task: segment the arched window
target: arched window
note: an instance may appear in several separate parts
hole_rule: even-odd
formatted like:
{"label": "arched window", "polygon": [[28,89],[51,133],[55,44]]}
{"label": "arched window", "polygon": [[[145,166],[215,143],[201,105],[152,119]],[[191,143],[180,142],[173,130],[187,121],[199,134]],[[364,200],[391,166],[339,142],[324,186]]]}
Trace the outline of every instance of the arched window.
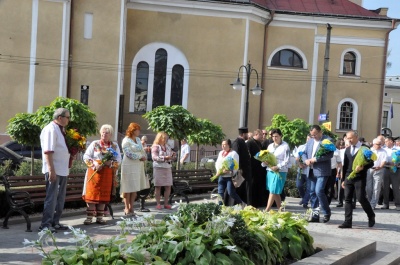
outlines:
{"label": "arched window", "polygon": [[154,81],[153,90],[153,102],[152,107],[153,109],[159,106],[161,106],[165,104],[165,97],[166,83],[167,61],[168,58],[167,53],[165,49],[158,49],[155,55]]}
{"label": "arched window", "polygon": [[176,105],[182,105],[185,109],[187,107],[189,72],[189,64],[184,54],[172,45],[164,43],[152,43],[141,48],[135,56],[132,63],[129,111],[139,113],[152,110],[158,106],[163,105],[169,106]]}
{"label": "arched window", "polygon": [[355,75],[356,61],[356,57],[354,53],[352,52],[348,52],[344,55],[343,70],[343,75]]}
{"label": "arched window", "polygon": [[340,75],[346,77],[359,77],[360,75],[361,61],[361,53],[356,50],[356,49],[351,48],[343,51],[341,56],[340,69]]}
{"label": "arched window", "polygon": [[339,130],[357,130],[358,105],[357,105],[356,101],[350,98],[346,98],[342,100],[341,100],[338,105],[337,124],[336,129]]}
{"label": "arched window", "polygon": [[142,61],[138,63],[137,67],[136,76],[136,80],[135,85],[136,83],[135,94],[135,102],[134,106],[135,108],[135,112],[145,112],[147,108],[148,83],[149,73],[149,67],[148,63]]}
{"label": "arched window", "polygon": [[302,58],[298,53],[293,50],[289,49],[282,49],[274,54],[274,55],[271,62],[271,66],[286,67],[303,68],[303,62]]}
{"label": "arched window", "polygon": [[172,74],[171,93],[171,97],[170,105],[182,105],[183,88],[184,76],[184,69],[182,65],[175,65],[172,70]]}
{"label": "arched window", "polygon": [[352,129],[353,117],[353,104],[350,102],[344,102],[341,106],[340,114],[340,118],[339,129],[344,130],[350,130]]}

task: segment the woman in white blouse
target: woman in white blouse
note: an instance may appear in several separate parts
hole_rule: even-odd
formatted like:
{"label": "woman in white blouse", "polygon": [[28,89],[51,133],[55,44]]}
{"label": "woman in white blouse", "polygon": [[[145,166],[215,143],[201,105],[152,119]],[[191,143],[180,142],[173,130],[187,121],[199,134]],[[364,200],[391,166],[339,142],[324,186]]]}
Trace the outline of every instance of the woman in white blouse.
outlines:
{"label": "woman in white blouse", "polygon": [[271,207],[275,201],[279,210],[281,206],[281,199],[280,195],[282,192],[286,179],[290,158],[290,149],[288,144],[282,140],[282,134],[280,129],[274,129],[270,131],[273,142],[269,145],[267,150],[271,153],[274,154],[277,160],[277,166],[270,166],[263,162],[262,166],[267,167],[267,190],[269,190],[269,196],[267,204],[266,211],[270,211]]}

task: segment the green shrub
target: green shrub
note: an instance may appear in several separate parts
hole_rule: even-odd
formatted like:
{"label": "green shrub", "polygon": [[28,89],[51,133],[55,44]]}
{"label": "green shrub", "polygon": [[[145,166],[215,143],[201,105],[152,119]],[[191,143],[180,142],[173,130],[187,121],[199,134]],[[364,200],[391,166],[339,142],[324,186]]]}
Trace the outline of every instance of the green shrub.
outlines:
{"label": "green shrub", "polygon": [[[16,170],[14,170],[14,175],[17,176],[29,176],[31,172],[31,162],[22,162]],[[33,175],[41,175],[42,173],[42,160],[35,160],[34,163]]]}
{"label": "green shrub", "polygon": [[13,173],[13,169],[12,160],[5,160],[1,166],[0,164],[0,170],[1,176],[4,175],[12,175]]}
{"label": "green shrub", "polygon": [[87,167],[84,161],[79,159],[77,160],[73,160],[73,163],[71,168],[70,169],[70,174],[81,174],[86,172],[87,168]]}

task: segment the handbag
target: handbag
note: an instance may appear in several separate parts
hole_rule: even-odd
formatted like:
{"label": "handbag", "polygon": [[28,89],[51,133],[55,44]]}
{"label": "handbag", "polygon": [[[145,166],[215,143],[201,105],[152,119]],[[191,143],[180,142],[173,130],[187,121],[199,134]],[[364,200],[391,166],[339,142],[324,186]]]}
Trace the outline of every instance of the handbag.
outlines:
{"label": "handbag", "polygon": [[245,180],[245,179],[242,175],[242,170],[240,169],[238,170],[237,170],[236,174],[232,176],[232,181],[234,185],[236,188],[240,187]]}

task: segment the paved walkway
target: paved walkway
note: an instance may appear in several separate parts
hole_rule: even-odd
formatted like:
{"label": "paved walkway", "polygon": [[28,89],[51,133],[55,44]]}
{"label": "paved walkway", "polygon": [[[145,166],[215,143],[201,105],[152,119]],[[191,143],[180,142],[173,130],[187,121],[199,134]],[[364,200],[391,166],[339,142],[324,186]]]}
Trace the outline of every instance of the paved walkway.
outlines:
{"label": "paved walkway", "polygon": [[[320,235],[322,234],[329,237],[346,237],[366,239],[398,245],[400,250],[400,211],[396,211],[392,204],[389,210],[376,210],[376,225],[372,228],[368,228],[366,215],[358,204],[353,216],[353,229],[339,229],[338,225],[342,223],[344,219],[344,208],[339,208],[335,207],[336,202],[332,202],[332,215],[330,223],[310,223],[307,227],[311,234]],[[32,217],[32,229],[34,232],[25,232],[26,226],[25,222],[20,222],[21,218],[15,218],[9,222],[9,229],[0,229],[0,264],[17,264],[21,265],[30,264],[40,264],[41,259],[36,249],[28,248],[24,248],[22,243],[25,238],[29,240],[38,240],[37,230],[40,224],[40,216]],[[107,225],[103,226],[95,224],[87,226],[82,224],[85,217],[84,208],[77,211],[67,211],[62,219],[62,223],[86,230],[88,234],[96,238],[103,238],[119,234],[116,223],[123,215],[123,204],[113,205],[115,220],[109,220]],[[299,199],[293,198],[287,198],[286,211],[301,213],[305,213],[305,210],[297,203]],[[156,210],[153,203],[149,202],[146,206],[150,207],[151,213],[155,213],[157,218],[161,217],[171,210]],[[60,232],[55,234],[58,242],[64,243],[69,236]],[[193,202],[205,202],[204,198],[199,197],[192,198]],[[317,244],[319,239],[316,235],[314,239]],[[0,220],[1,224],[3,220]]]}

